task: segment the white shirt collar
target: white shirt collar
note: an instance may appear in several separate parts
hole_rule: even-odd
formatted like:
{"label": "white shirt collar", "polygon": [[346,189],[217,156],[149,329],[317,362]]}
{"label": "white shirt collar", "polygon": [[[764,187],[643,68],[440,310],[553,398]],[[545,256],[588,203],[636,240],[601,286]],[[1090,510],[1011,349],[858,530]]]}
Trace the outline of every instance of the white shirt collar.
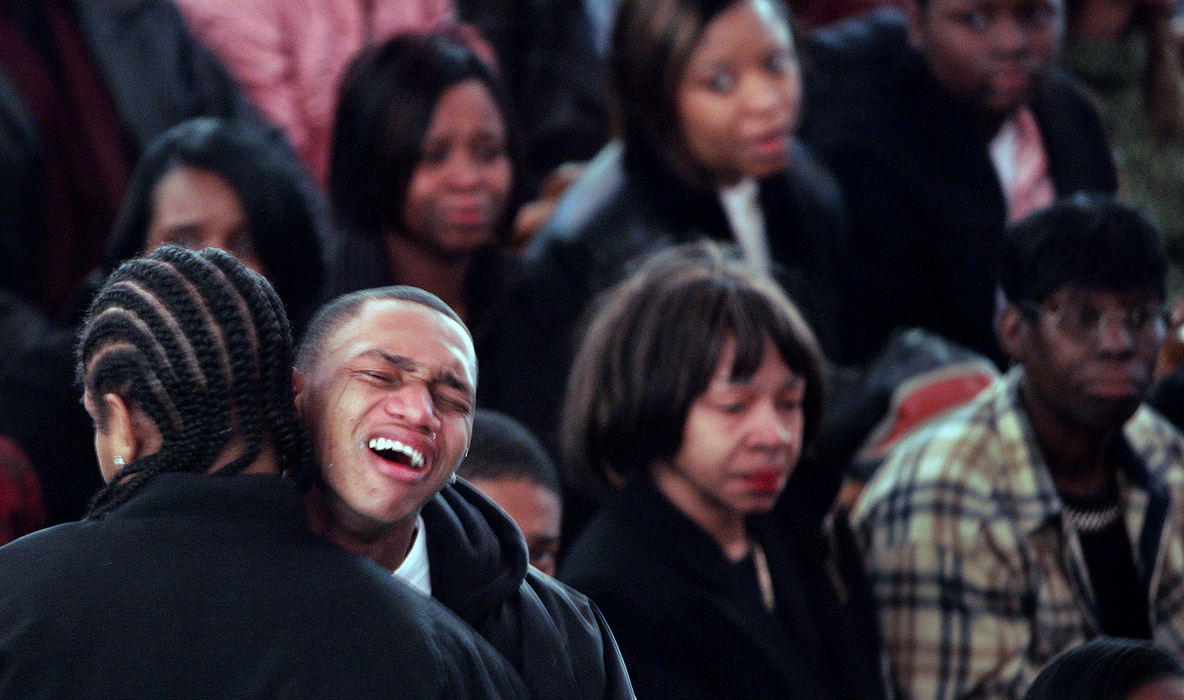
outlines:
{"label": "white shirt collar", "polygon": [[759,273],[768,273],[770,269],[770,259],[762,209],[760,204],[758,185],[754,178],[745,178],[736,184],[719,190],[719,196],[730,227],[746,261]]}
{"label": "white shirt collar", "polygon": [[431,597],[430,568],[426,540],[425,524],[421,514],[417,519],[413,537],[413,542],[407,555],[401,564],[393,573],[414,588]]}

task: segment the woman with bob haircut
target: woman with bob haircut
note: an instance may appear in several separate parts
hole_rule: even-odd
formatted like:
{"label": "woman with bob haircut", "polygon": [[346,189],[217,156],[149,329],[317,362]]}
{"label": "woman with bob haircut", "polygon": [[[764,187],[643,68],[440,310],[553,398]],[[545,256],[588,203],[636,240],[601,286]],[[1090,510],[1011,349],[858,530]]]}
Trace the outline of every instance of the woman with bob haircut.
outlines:
{"label": "woman with bob haircut", "polygon": [[613,629],[639,697],[743,697],[878,698],[884,696],[875,623],[867,588],[849,549],[836,559],[827,543],[852,541],[822,527],[821,517],[808,524],[792,511],[799,501],[832,501],[834,493],[792,493],[804,482],[794,470],[818,428],[823,406],[823,360],[812,331],[779,287],[716,244],[701,241],[661,252],[609,292],[594,317],[573,367],[563,417],[563,458],[575,484],[593,479],[615,487],[567,553],[559,577],[594,600]]}
{"label": "woman with bob haircut", "polygon": [[590,162],[579,179],[565,192],[554,213],[525,251],[529,281],[518,305],[536,314],[528,328],[547,328],[547,333],[524,338],[533,365],[513,385],[531,387],[520,395],[527,404],[508,409],[546,439],[553,437],[557,401],[573,352],[573,331],[591,297],[621,279],[631,260],[656,250],[703,238],[736,243],[754,269],[771,272],[798,303],[831,357],[838,357],[839,343],[832,330],[839,313],[838,266],[845,248],[846,225],[840,193],[832,177],[795,138],[802,84],[788,10],[780,0],[623,0],[618,12],[608,61],[615,102],[615,138]]}

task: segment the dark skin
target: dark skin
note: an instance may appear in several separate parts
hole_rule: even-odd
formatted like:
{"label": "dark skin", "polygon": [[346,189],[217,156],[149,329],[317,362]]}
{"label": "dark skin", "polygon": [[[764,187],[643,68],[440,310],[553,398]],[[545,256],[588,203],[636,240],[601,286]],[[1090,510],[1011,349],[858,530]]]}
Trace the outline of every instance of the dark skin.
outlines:
{"label": "dark skin", "polygon": [[1087,498],[1105,493],[1112,483],[1117,470],[1117,464],[1111,456],[1122,426],[1097,433],[1077,430],[1067,427],[1040,402],[1032,399],[1030,390],[1022,389],[1022,398],[1047,465],[1059,492],[1075,498]]}
{"label": "dark skin", "polygon": [[1133,333],[1112,317],[1104,318],[1096,332],[1083,339],[1068,332],[1058,321],[1058,314],[1068,314],[1083,305],[1110,313],[1152,307],[1163,301],[1152,290],[1139,288],[1119,291],[1094,290],[1067,284],[1048,297],[1037,314],[1027,313],[1011,303],[1001,313],[997,329],[1003,347],[1013,359],[1027,368],[1021,387],[1023,404],[1053,479],[1060,493],[1074,497],[1086,497],[1104,494],[1113,483],[1118,466],[1114,449],[1124,425],[1137,409],[1150,386],[1158,348],[1163,338],[1162,328],[1150,328],[1144,333]]}
{"label": "dark skin", "polygon": [[910,44],[923,55],[934,79],[956,99],[972,108],[978,116],[984,135],[991,138],[1010,115],[1030,101],[1034,92],[1047,76],[1055,59],[1062,28],[1062,0],[914,0],[906,5]]}

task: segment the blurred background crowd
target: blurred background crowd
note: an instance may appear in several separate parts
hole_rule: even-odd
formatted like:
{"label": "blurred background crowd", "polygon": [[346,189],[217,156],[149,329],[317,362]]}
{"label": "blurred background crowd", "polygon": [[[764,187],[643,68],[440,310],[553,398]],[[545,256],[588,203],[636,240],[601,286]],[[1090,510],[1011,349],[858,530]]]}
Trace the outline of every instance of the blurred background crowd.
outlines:
{"label": "blurred background crowd", "polygon": [[[880,534],[847,523],[868,483],[904,440],[995,386],[1025,357],[1001,332],[1000,243],[1013,227],[1078,193],[1114,197],[1153,225],[1163,247],[1163,327],[1140,395],[1178,426],[1184,415],[1184,4],[1156,0],[0,0],[0,542],[81,516],[102,482],[75,376],[75,346],[85,310],[104,277],[122,261],[166,244],[223,248],[272,282],[298,335],[319,305],[345,292],[400,283],[429,290],[456,311],[471,332],[480,369],[472,450],[459,473],[505,509],[525,535],[532,565],[585,591],[605,613],[641,697],[955,697],[963,692],[911,683],[932,671],[894,653],[902,620],[882,611],[886,569],[865,563]],[[744,448],[741,423],[696,424],[703,401],[741,419],[760,408],[767,386],[774,409],[800,412],[777,473],[748,479],[767,499],[731,499],[710,470]],[[705,239],[728,247],[696,249],[743,299],[726,301],[678,287],[679,267],[653,254]],[[1093,635],[1144,636],[1184,651],[1184,628],[1127,634],[1090,623],[1041,649],[1043,661]],[[983,697],[1019,697],[1040,667],[987,672]],[[697,595],[714,586],[745,591],[738,606],[696,614]],[[703,581],[650,566],[669,548],[682,549]],[[740,649],[726,659],[695,656],[704,644]],[[730,550],[727,523],[739,523],[742,544]]]}

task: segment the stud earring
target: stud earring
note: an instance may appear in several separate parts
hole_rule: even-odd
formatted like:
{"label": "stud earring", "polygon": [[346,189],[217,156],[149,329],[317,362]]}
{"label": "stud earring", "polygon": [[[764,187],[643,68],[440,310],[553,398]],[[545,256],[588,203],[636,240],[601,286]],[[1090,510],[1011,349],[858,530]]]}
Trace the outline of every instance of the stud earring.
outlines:
{"label": "stud earring", "polygon": [[113,460],[115,467],[120,470],[126,468],[127,463],[124,457],[120,455],[116,455]]}
{"label": "stud earring", "polygon": [[449,480],[449,484],[455,484],[457,480],[457,476],[455,472],[450,475]]}

